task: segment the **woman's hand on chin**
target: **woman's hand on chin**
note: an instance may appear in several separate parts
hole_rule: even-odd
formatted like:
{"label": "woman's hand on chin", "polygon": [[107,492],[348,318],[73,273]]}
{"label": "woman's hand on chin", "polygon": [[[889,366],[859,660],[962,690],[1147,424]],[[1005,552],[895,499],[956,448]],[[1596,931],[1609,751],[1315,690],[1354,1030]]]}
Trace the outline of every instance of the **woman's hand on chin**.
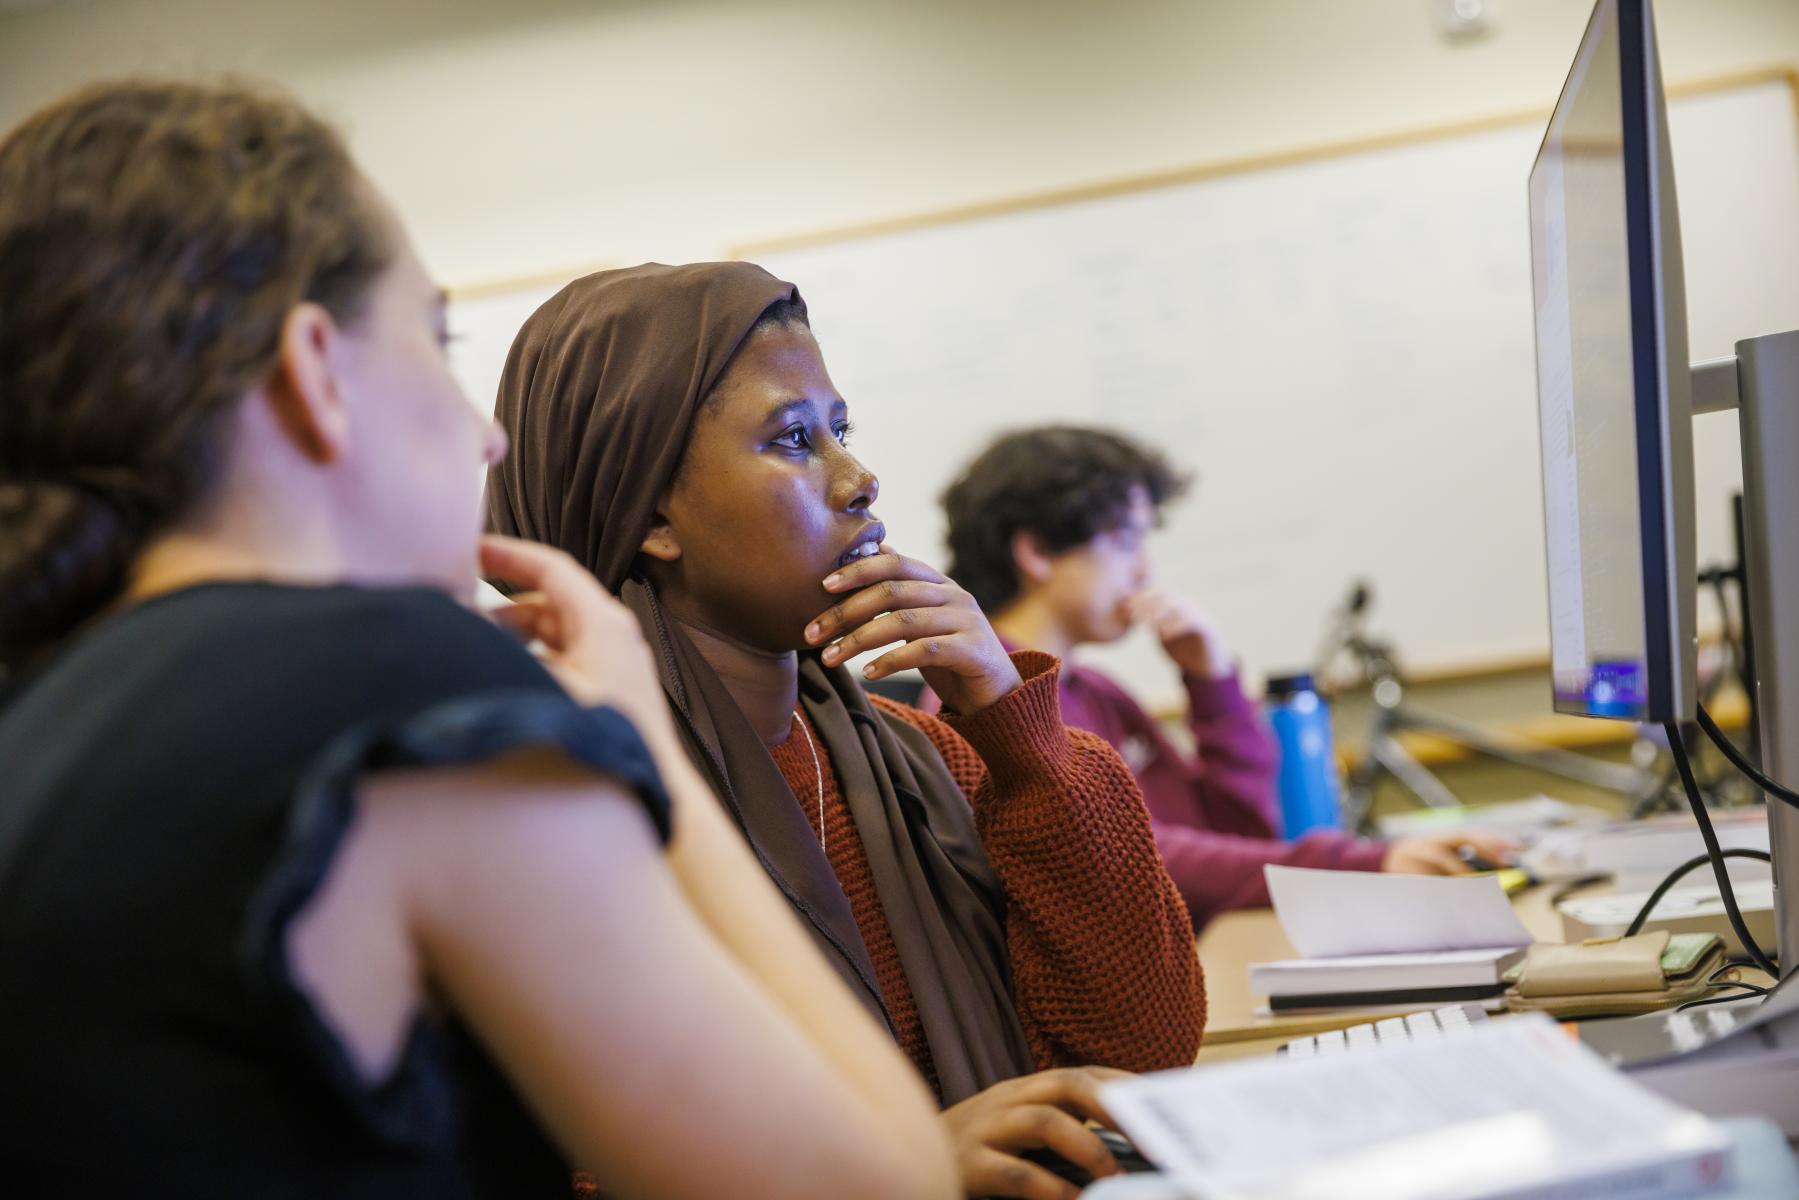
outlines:
{"label": "woman's hand on chin", "polygon": [[588,707],[609,706],[627,716],[647,740],[673,730],[653,657],[635,617],[578,562],[561,550],[521,539],[488,534],[479,543],[482,574],[517,588],[508,605],[488,611],[488,616],[537,649],[540,660],[576,701]]}
{"label": "woman's hand on chin", "polygon": [[864,652],[895,643],[901,644],[864,667],[864,678],[877,679],[908,668],[917,668],[948,707],[964,715],[978,712],[1021,686],[1022,680],[997,636],[971,595],[931,566],[882,546],[878,554],[856,560],[824,579],[823,587],[840,598],[806,628],[807,645],[824,647],[824,664],[832,667]]}

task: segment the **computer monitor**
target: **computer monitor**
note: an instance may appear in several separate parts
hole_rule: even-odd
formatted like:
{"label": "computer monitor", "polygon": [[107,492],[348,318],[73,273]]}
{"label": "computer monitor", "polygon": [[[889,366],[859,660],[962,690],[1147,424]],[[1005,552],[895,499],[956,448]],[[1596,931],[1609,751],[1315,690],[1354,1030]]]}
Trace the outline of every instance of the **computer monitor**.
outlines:
{"label": "computer monitor", "polygon": [[[1693,411],[1737,410],[1744,480],[1744,626],[1755,625],[1750,677],[1765,772],[1790,787],[1799,777],[1799,580],[1799,541],[1789,533],[1799,499],[1799,329],[1743,338],[1732,355],[1694,365],[1688,363],[1680,240],[1665,105],[1649,0],[1598,0],[1529,178],[1555,707],[1565,712],[1652,722],[1688,722],[1696,716],[1694,513],[1691,425]],[[1799,969],[1799,807],[1777,802],[1769,810],[1779,968],[1784,980]]]}
{"label": "computer monitor", "polygon": [[1529,177],[1554,704],[1558,711],[1639,722],[1694,719],[1696,581],[1690,384],[1681,250],[1666,115],[1652,18],[1647,0],[1600,0],[1595,7]]}

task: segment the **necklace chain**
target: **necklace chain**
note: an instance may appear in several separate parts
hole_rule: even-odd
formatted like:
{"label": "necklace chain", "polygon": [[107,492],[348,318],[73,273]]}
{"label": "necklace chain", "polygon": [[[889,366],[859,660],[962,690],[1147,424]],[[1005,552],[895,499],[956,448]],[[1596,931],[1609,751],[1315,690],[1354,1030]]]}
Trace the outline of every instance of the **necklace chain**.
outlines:
{"label": "necklace chain", "polygon": [[826,850],[825,837],[825,811],[822,772],[822,764],[809,728],[800,711],[797,707],[794,713],[796,723],[805,738],[813,760],[816,775],[819,822],[819,832],[821,851]]}

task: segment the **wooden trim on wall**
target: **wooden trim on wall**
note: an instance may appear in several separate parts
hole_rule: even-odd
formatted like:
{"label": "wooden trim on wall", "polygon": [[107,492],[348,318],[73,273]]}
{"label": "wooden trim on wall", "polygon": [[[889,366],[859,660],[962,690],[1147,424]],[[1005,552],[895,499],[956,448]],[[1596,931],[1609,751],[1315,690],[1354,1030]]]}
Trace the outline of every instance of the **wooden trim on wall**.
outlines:
{"label": "wooden trim on wall", "polygon": [[[1084,201],[1253,171],[1276,168],[1495,129],[1530,121],[1545,121],[1552,110],[1547,107],[1530,107],[1423,127],[1224,159],[1201,164],[1055,188],[913,214],[853,223],[816,231],[756,239],[729,246],[727,256],[739,258]],[[1668,85],[1667,94],[1674,98],[1784,81],[1793,95],[1796,118],[1799,122],[1799,65],[1773,64]],[[571,279],[619,264],[601,263],[456,285],[447,289],[452,301],[478,298]]]}
{"label": "wooden trim on wall", "polygon": [[1404,682],[1409,685],[1431,685],[1445,683],[1471,682],[1507,675],[1539,671],[1547,675],[1551,661],[1549,651],[1542,651],[1461,660],[1404,672]]}
{"label": "wooden trim on wall", "polygon": [[549,285],[561,285],[588,274],[615,267],[615,262],[577,267],[567,271],[548,271],[485,281],[473,284],[448,287],[444,290],[451,302],[475,299]]}
{"label": "wooden trim on wall", "polygon": [[[760,239],[735,245],[727,253],[736,259],[1034,210],[1172,186],[1243,173],[1278,168],[1547,120],[1553,108],[1535,106],[1440,124],[1217,160],[1207,163],[1031,192],[919,213],[872,220],[822,230]],[[1668,85],[1666,95],[1675,98],[1784,81],[1792,92],[1799,113],[1799,66],[1775,64]]]}

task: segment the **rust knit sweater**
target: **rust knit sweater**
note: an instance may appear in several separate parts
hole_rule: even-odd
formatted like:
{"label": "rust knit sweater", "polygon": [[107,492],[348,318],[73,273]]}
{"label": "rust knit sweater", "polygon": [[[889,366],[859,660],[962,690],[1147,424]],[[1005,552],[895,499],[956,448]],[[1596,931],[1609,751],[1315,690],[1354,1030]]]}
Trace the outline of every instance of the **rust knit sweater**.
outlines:
{"label": "rust knit sweater", "polygon": [[[973,807],[978,835],[1009,896],[1006,928],[1015,999],[1036,1066],[1105,1065],[1138,1071],[1189,1065],[1195,1059],[1204,1022],[1204,988],[1186,909],[1160,862],[1143,801],[1128,767],[1103,739],[1060,722],[1057,658],[1022,650],[1012,657],[1026,683],[999,702],[972,716],[934,717],[877,696],[871,698],[879,711],[917,727],[932,741]],[[825,851],[857,921],[903,1049],[936,1088],[924,1034],[863,849],[824,746],[808,722],[771,753],[817,833],[822,771]]]}

